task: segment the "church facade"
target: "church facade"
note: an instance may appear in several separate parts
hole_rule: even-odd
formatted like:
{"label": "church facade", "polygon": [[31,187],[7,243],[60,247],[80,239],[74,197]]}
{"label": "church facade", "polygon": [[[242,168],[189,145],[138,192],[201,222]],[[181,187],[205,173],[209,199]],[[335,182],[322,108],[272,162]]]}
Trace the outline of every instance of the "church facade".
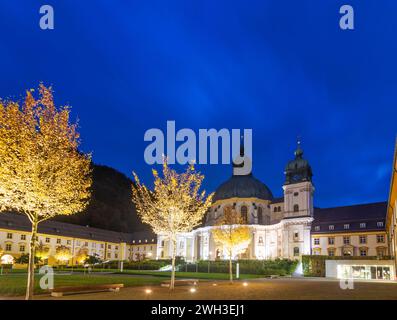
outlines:
{"label": "church facade", "polygon": [[[236,167],[234,164],[232,177],[224,183],[216,190],[211,208],[207,213],[204,225],[189,233],[180,234],[177,241],[177,255],[188,261],[204,260],[227,259],[227,254],[219,244],[215,241],[212,233],[218,220],[223,214],[224,210],[229,207],[237,211],[240,215],[245,224],[249,226],[251,234],[251,241],[245,251],[237,250],[234,254],[235,258],[252,259],[299,258],[302,254],[311,254],[311,228],[313,220],[313,203],[314,187],[312,181],[312,170],[307,160],[303,159],[303,152],[299,144],[295,154],[295,159],[288,163],[285,170],[284,197],[280,198],[274,198],[270,189],[251,174],[245,175],[235,175]],[[169,258],[173,246],[164,235],[158,235],[157,248],[157,258]]]}
{"label": "church facade", "polygon": [[[247,175],[235,175],[237,165],[234,165],[232,177],[217,188],[213,199],[213,203],[207,214],[203,225],[188,233],[180,234],[177,239],[177,255],[189,262],[204,260],[228,259],[228,254],[214,238],[213,231],[226,208],[230,207],[240,214],[242,219],[250,229],[251,239],[247,248],[242,250],[237,249],[233,254],[235,259],[274,259],[279,258],[300,259],[302,255],[315,254],[333,256],[384,256],[388,255],[387,237],[384,224],[385,223],[386,207],[385,203],[381,203],[321,209],[313,207],[313,200],[315,189],[312,180],[312,170],[310,164],[303,156],[303,152],[299,142],[294,159],[289,161],[285,169],[285,181],[282,187],[284,195],[280,198],[274,198],[269,188],[251,174]],[[159,234],[157,240],[156,259],[169,259],[173,249],[172,244],[165,235]]]}

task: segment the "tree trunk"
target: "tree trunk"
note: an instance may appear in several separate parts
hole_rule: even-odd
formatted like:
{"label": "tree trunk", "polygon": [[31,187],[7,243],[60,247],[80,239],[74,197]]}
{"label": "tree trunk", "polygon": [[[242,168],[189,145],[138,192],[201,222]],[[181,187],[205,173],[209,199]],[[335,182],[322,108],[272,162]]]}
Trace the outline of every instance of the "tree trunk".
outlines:
{"label": "tree trunk", "polygon": [[29,263],[28,266],[28,276],[26,294],[25,300],[29,300],[33,298],[34,284],[34,268],[35,264],[34,263],[36,242],[37,230],[38,222],[35,220],[32,224],[31,238],[30,243]]}
{"label": "tree trunk", "polygon": [[173,290],[175,286],[175,265],[176,247],[176,240],[174,239],[172,239],[173,248],[172,251],[172,268],[171,277],[170,286],[170,290]]}
{"label": "tree trunk", "polygon": [[230,280],[230,284],[234,283],[233,282],[233,277],[232,262],[232,252],[230,252],[229,259],[229,270]]}

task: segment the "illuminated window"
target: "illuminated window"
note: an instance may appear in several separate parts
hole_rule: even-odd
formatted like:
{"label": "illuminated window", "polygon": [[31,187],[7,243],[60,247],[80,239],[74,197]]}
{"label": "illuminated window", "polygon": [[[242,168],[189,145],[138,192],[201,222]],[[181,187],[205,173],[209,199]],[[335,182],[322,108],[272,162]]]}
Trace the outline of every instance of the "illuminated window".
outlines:
{"label": "illuminated window", "polygon": [[328,251],[328,255],[331,256],[335,256],[335,249],[333,248],[329,248]]}
{"label": "illuminated window", "polygon": [[366,244],[367,242],[367,237],[364,235],[360,235],[359,238],[359,243],[362,244]]}
{"label": "illuminated window", "polygon": [[335,239],[334,237],[328,237],[328,244],[330,245],[334,245]]}
{"label": "illuminated window", "polygon": [[348,224],[344,224],[344,229],[346,230],[350,228],[350,225]]}
{"label": "illuminated window", "polygon": [[315,226],[314,230],[315,228],[315,231],[320,231],[320,226]]}
{"label": "illuminated window", "polygon": [[360,248],[360,256],[367,256],[367,249],[365,248]]}
{"label": "illuminated window", "polygon": [[71,240],[67,240],[67,245],[71,245]]}
{"label": "illuminated window", "polygon": [[329,230],[334,230],[334,225],[329,225]]}
{"label": "illuminated window", "polygon": [[344,245],[349,245],[350,243],[350,237],[349,236],[345,236],[344,235],[343,240]]}
{"label": "illuminated window", "polygon": [[383,227],[384,225],[383,221],[379,221],[381,222],[377,222],[377,227]]}
{"label": "illuminated window", "polygon": [[366,228],[366,223],[360,223],[360,228]]}
{"label": "illuminated window", "polygon": [[319,238],[315,238],[314,240],[314,244],[317,245],[321,244],[320,243],[320,239]]}
{"label": "illuminated window", "polygon": [[384,243],[385,242],[384,235],[377,235],[377,243]]}
{"label": "illuminated window", "polygon": [[258,240],[258,244],[263,244],[263,237],[261,236],[259,236]]}

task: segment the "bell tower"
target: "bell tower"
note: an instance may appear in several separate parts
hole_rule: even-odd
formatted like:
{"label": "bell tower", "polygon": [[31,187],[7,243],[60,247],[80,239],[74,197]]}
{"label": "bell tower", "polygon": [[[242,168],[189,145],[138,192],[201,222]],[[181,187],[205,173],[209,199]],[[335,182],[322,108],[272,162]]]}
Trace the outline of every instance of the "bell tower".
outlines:
{"label": "bell tower", "polygon": [[312,170],[307,160],[303,158],[303,151],[301,148],[301,143],[298,138],[297,144],[297,148],[294,154],[296,158],[288,163],[285,169],[285,181],[283,186],[284,194],[284,218],[294,217],[313,216],[313,199],[314,187],[312,183]]}

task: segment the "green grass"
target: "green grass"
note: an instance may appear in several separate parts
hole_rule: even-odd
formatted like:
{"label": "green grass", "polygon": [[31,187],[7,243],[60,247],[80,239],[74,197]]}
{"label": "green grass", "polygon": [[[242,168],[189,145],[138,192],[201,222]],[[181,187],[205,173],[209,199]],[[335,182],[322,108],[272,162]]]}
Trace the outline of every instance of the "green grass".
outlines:
{"label": "green grass", "polygon": [[[66,273],[71,272],[71,269],[66,269],[62,270],[55,270],[54,287],[67,286],[75,286],[86,285],[103,284],[122,283],[127,287],[132,286],[155,285],[160,283],[171,276],[171,272],[164,272],[144,270],[125,270],[122,273],[115,269],[103,269],[104,272],[113,272],[113,274],[96,274],[102,269],[94,269],[90,275],[80,273],[66,274],[56,274],[59,273]],[[3,274],[0,278],[0,296],[16,296],[25,294],[27,277],[26,269],[21,269],[17,270],[13,270],[8,274]],[[176,272],[176,277],[180,278],[216,280],[229,280],[229,274],[225,273]],[[39,287],[39,276],[36,271],[35,282],[35,294],[47,292]],[[259,275],[245,274],[241,274],[239,279],[250,279],[262,277]],[[73,272],[82,272],[85,270],[76,268]],[[141,277],[133,277],[138,275]]]}
{"label": "green grass", "polygon": [[[229,280],[229,273],[214,273],[192,272],[176,272],[176,277],[179,278],[205,279],[218,280]],[[171,272],[148,271],[146,270],[124,270],[122,273],[116,272],[118,274],[142,275],[154,276],[159,277],[171,277]],[[264,276],[262,275],[244,274],[240,274],[240,279],[247,279],[260,278]],[[235,278],[235,275],[232,276]]]}
{"label": "green grass", "polygon": [[[80,274],[78,275],[72,274],[74,275],[55,275],[54,282],[54,287],[69,286],[94,285],[97,284],[109,284],[122,283],[127,287],[131,286],[154,285],[164,281],[164,278],[158,277],[134,277],[114,275],[84,275]],[[25,294],[27,278],[27,273],[23,274],[5,275],[0,276],[0,295],[5,296],[17,296]],[[35,281],[35,293],[43,293],[47,290],[42,290],[39,286],[39,276],[36,276]]]}

